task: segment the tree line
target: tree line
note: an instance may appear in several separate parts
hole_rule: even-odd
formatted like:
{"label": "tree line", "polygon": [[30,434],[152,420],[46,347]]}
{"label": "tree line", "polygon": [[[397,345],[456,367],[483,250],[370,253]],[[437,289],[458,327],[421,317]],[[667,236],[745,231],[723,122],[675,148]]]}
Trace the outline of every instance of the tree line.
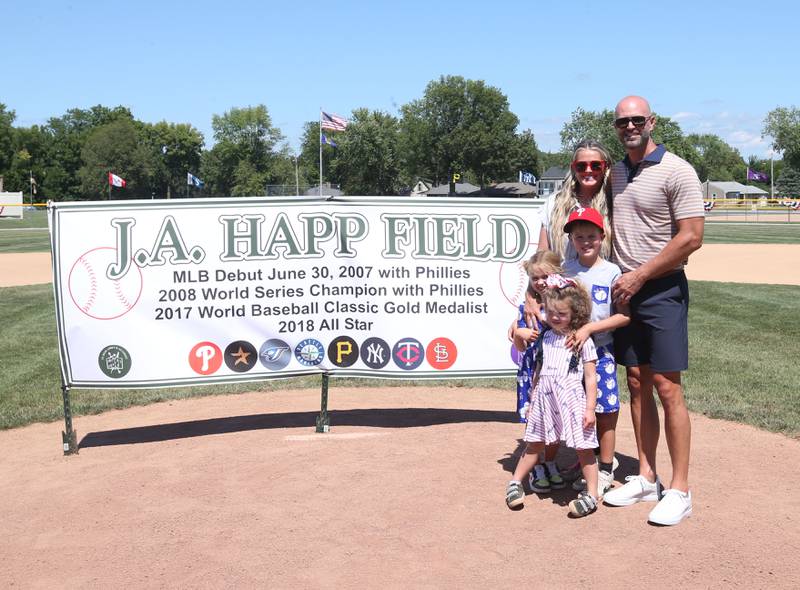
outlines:
{"label": "tree line", "polygon": [[[87,109],[74,108],[42,125],[16,127],[14,111],[0,102],[0,170],[5,190],[29,192],[33,181],[36,201],[54,200],[103,199],[109,197],[108,172],[126,179],[126,188],[113,190],[112,198],[266,195],[271,187],[292,195],[295,185],[312,186],[319,184],[320,127],[319,120],[305,123],[299,153],[293,153],[280,129],[274,126],[266,105],[235,107],[212,118],[213,147],[206,148],[206,137],[189,123],[149,123],[137,120],[128,108],[97,105]],[[498,182],[517,180],[519,171],[529,171],[538,177],[549,165],[568,165],[573,145],[583,139],[597,139],[606,145],[616,160],[624,155],[613,128],[613,112],[576,109],[561,130],[562,152],[548,153],[538,149],[532,130],[517,131],[520,119],[511,111],[508,99],[500,89],[458,76],[443,76],[428,83],[422,96],[400,107],[398,116],[364,107],[353,110],[346,130],[333,133],[323,130],[329,140],[322,147],[323,181],[339,186],[347,194],[390,195],[405,192],[421,178],[436,184],[449,182],[455,173],[482,188]],[[684,134],[676,121],[659,116],[655,134],[657,141],[692,163],[701,179],[746,181],[747,167],[769,173],[769,161],[752,157],[748,161],[715,134]],[[798,195],[800,181],[800,110],[778,107],[766,116],[763,133],[773,138],[773,146],[785,156],[774,164],[780,189]],[[205,182],[202,190],[187,184],[187,171]]]}

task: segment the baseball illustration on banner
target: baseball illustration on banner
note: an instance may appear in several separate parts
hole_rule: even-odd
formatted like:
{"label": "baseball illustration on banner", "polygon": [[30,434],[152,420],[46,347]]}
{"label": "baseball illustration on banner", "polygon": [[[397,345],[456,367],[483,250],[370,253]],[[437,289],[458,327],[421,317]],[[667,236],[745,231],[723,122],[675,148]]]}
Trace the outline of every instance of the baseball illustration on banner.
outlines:
{"label": "baseball illustration on banner", "polygon": [[501,291],[505,299],[511,306],[516,307],[524,301],[529,279],[527,273],[524,268],[524,263],[537,251],[538,243],[529,242],[525,255],[519,261],[512,263],[501,263],[499,273],[499,282]]}
{"label": "baseball illustration on banner", "polygon": [[135,265],[136,272],[129,272],[118,280],[108,278],[106,272],[109,266],[116,263],[117,251],[112,247],[98,247],[84,253],[73,264],[69,274],[68,283],[69,292],[73,302],[79,310],[89,317],[100,320],[110,320],[118,318],[126,314],[137,304],[142,293],[143,281],[141,269]]}

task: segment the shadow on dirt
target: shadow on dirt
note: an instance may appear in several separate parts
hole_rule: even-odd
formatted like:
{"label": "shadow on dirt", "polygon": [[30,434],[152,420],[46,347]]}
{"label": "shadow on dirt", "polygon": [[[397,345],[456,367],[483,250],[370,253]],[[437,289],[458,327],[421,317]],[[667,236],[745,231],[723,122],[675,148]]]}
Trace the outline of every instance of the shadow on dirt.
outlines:
{"label": "shadow on dirt", "polygon": [[[284,428],[315,428],[317,411],[274,414],[261,414],[209,419],[95,432],[90,432],[80,440],[79,449],[102,446],[145,443],[254,430]],[[372,409],[337,410],[329,411],[331,429],[340,426],[356,426],[386,428],[405,428],[469,422],[513,422],[517,416],[515,412],[457,409],[425,408],[376,408]]]}

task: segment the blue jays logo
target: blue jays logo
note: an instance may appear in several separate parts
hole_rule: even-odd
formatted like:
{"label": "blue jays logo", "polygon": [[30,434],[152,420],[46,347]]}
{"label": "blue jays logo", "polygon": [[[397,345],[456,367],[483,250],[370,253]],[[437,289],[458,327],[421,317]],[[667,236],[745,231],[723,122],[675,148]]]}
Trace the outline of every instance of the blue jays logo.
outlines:
{"label": "blue jays logo", "polygon": [[592,300],[599,304],[603,304],[608,303],[609,299],[609,288],[601,285],[592,285]]}
{"label": "blue jays logo", "polygon": [[285,341],[278,339],[269,339],[262,344],[259,350],[259,359],[263,366],[268,369],[274,371],[280,370],[284,368],[288,365],[292,358],[291,347]]}

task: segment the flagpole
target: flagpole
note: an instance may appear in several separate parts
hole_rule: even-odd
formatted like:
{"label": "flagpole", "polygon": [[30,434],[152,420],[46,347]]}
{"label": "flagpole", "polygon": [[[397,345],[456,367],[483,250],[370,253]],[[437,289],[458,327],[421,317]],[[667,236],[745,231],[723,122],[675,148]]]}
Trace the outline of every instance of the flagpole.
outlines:
{"label": "flagpole", "polygon": [[770,160],[771,168],[770,180],[771,186],[771,199],[775,200],[774,199],[774,150],[771,150],[770,157],[771,155],[771,162]]}
{"label": "flagpole", "polygon": [[109,171],[107,175],[108,189],[108,199],[110,202],[111,198],[111,193],[112,185],[110,176],[111,172]]}
{"label": "flagpole", "polygon": [[322,112],[320,106],[319,129],[319,164],[320,168],[319,187],[318,196],[322,195],[323,164],[322,159]]}

